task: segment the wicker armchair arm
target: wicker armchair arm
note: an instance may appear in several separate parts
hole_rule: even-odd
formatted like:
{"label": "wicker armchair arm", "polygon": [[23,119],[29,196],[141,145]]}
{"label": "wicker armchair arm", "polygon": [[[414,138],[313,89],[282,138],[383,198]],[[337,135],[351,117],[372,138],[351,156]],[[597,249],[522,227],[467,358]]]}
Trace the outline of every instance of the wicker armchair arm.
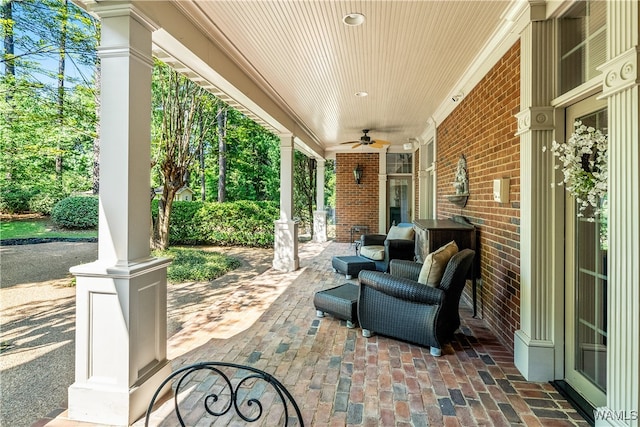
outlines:
{"label": "wicker armchair arm", "polygon": [[386,235],[382,234],[363,234],[361,237],[361,242],[362,246],[377,245],[381,246],[385,244]]}
{"label": "wicker armchair arm", "polygon": [[422,266],[422,264],[416,262],[405,260],[401,260],[395,259],[390,261],[390,274],[393,276],[400,277],[412,280],[417,282]]}
{"label": "wicker armchair arm", "polygon": [[380,272],[363,270],[359,274],[360,286],[368,286],[390,296],[404,300],[426,304],[441,304],[445,296],[442,290],[418,283],[412,280],[394,276]]}

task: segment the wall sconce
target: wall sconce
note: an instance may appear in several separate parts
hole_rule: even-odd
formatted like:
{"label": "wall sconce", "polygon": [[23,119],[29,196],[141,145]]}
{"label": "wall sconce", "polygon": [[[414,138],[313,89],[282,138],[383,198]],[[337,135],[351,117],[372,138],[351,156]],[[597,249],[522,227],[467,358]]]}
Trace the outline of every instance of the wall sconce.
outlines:
{"label": "wall sconce", "polygon": [[362,166],[358,164],[354,170],[353,171],[354,176],[356,184],[360,184],[362,178],[363,172]]}

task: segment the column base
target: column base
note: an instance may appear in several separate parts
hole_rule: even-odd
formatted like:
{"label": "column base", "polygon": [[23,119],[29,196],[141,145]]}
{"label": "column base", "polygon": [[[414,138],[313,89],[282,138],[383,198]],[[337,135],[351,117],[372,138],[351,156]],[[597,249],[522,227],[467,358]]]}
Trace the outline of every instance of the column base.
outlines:
{"label": "column base", "polygon": [[78,421],[109,425],[127,426],[144,414],[154,392],[161,383],[171,372],[171,366],[167,358],[167,291],[166,270],[171,260],[160,258],[150,258],[139,262],[132,262],[127,265],[110,265],[99,261],[74,267],[70,271],[76,275],[76,327],[75,382],[68,388],[69,418]]}
{"label": "column base", "polygon": [[284,271],[288,272],[297,270],[299,268],[298,247],[298,224],[292,221],[282,220],[275,221],[275,230],[274,253],[273,268],[279,271]]}
{"label": "column base", "polygon": [[81,383],[73,383],[68,390],[69,403],[68,414],[69,419],[77,421],[104,424],[118,426],[128,426],[144,415],[153,395],[164,379],[172,373],[170,361],[166,360],[157,365],[154,373],[129,389],[124,389],[107,384]]}
{"label": "column base", "polygon": [[514,361],[515,365],[527,381],[550,381],[555,379],[555,350],[553,342],[549,341],[535,340],[530,339],[521,329],[515,332],[514,347]]}
{"label": "column base", "polygon": [[327,216],[326,211],[315,211],[314,214],[313,224],[314,230],[313,241],[322,243],[327,241],[327,219],[326,221]]}

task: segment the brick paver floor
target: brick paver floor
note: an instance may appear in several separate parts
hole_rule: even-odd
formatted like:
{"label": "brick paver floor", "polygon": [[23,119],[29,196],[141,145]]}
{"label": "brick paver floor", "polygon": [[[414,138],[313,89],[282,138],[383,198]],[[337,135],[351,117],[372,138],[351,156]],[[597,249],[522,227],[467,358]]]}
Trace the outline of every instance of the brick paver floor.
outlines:
{"label": "brick paver floor", "polygon": [[[317,318],[313,304],[313,293],[345,282],[344,276],[331,272],[331,256],[351,254],[353,250],[348,244],[326,243],[308,243],[300,246],[301,268],[294,273],[280,273],[270,270],[246,283],[240,283],[226,298],[234,303],[234,309],[220,314],[214,306],[194,321],[193,339],[173,339],[169,341],[169,353],[173,355],[174,368],[201,361],[222,361],[250,365],[273,374],[289,389],[301,408],[306,426],[589,426],[586,422],[549,383],[526,382],[514,365],[512,352],[500,344],[480,319],[473,319],[469,308],[461,308],[463,325],[451,346],[444,349],[442,358],[431,357],[428,349],[380,336],[363,338],[360,329],[347,329],[345,322],[331,317]],[[198,426],[210,426],[215,419],[206,413],[202,403],[209,380],[198,376],[187,385],[188,394],[180,398],[189,406],[186,420]],[[174,402],[170,398],[153,412],[151,425],[176,426],[175,418],[166,415]],[[39,422],[50,427],[88,424],[69,422],[64,412],[55,419]],[[216,420],[215,425],[238,425],[239,418],[226,416]],[[274,426],[273,414],[268,413],[263,422],[251,425]],[[273,399],[273,393],[264,388],[262,396],[266,404]],[[216,335],[216,324],[225,324],[225,334]],[[205,343],[193,348],[188,347],[188,342]],[[143,421],[137,421],[134,426],[144,426]]]}

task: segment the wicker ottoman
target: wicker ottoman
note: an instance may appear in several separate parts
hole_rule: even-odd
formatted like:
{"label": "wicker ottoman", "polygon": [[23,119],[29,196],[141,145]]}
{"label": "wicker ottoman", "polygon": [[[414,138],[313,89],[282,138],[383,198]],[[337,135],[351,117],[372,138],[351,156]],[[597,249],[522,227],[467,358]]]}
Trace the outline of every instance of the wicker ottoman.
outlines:
{"label": "wicker ottoman", "polygon": [[318,317],[324,317],[325,314],[329,314],[335,317],[346,321],[347,328],[354,328],[357,321],[357,303],[359,292],[359,286],[351,283],[345,283],[345,284],[332,288],[316,292],[314,299],[314,305],[316,309],[316,313]]}
{"label": "wicker ottoman", "polygon": [[367,258],[360,256],[334,256],[332,259],[332,266],[335,272],[338,272],[345,275],[346,279],[350,279],[358,274],[362,270],[376,270],[376,266],[375,262]]}

